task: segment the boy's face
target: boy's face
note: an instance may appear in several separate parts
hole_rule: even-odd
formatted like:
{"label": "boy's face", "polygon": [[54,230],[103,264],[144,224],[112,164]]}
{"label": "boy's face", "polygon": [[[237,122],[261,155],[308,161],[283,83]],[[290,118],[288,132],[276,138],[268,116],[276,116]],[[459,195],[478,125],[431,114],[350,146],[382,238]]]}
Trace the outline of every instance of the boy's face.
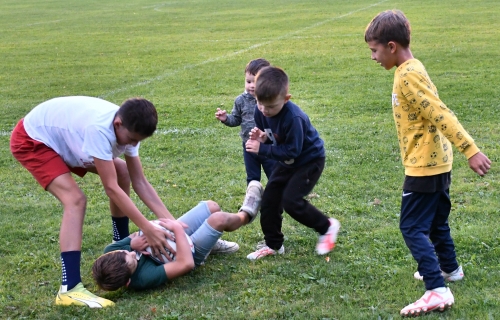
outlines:
{"label": "boy's face", "polygon": [[138,261],[137,260],[135,251],[119,250],[116,251],[122,251],[126,253],[126,257],[125,258],[127,265],[127,266],[132,273],[136,271]]}
{"label": "boy's face", "polygon": [[114,121],[114,125],[115,133],[118,145],[130,145],[135,146],[141,141],[148,137],[146,137],[134,132],[132,132],[125,128],[122,123],[120,118],[118,116]]}
{"label": "boy's face", "polygon": [[246,72],[245,75],[245,91],[255,97],[255,75],[249,74],[251,73]]}
{"label": "boy's face", "polygon": [[374,60],[387,70],[389,70],[396,66],[396,57],[395,53],[396,47],[394,42],[390,42],[386,45],[380,43],[372,40],[367,43],[371,51],[371,59]]}
{"label": "boy's face", "polygon": [[276,115],[280,112],[283,107],[284,104],[290,99],[291,95],[287,93],[287,94],[283,96],[279,96],[274,99],[270,101],[257,101],[257,105],[259,110],[262,112],[265,117],[272,117]]}

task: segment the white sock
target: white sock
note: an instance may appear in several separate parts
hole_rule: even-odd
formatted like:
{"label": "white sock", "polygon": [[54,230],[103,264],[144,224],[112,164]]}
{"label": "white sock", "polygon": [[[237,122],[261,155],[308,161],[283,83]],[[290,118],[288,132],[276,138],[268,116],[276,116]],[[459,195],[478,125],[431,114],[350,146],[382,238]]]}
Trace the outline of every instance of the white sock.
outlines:
{"label": "white sock", "polygon": [[447,289],[446,287],[440,287],[430,290],[438,293],[446,293]]}

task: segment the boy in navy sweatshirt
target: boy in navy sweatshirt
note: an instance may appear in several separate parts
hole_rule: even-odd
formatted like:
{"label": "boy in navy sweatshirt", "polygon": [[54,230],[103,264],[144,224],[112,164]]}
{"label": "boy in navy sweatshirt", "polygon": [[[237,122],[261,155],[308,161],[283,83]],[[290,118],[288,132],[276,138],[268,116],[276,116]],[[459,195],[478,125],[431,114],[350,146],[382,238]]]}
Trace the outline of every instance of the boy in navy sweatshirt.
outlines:
{"label": "boy in navy sweatshirt", "polygon": [[321,255],[328,253],[335,247],[335,241],[341,224],[335,219],[329,218],[305,199],[306,195],[310,193],[319,179],[324,168],[325,160],[324,144],[317,131],[312,125],[307,115],[296,105],[290,100],[288,75],[281,69],[276,67],[265,67],[258,72],[255,82],[255,93],[257,100],[257,109],[255,115],[256,127],[250,131],[250,138],[246,144],[246,151],[274,159],[277,163],[270,177],[263,195],[260,220],[265,242],[258,245],[256,251],[249,254],[247,258],[253,260],[272,255],[284,253],[284,237],[281,231],[283,209],[293,218],[308,227],[315,229],[320,235],[316,248],[316,252]]}

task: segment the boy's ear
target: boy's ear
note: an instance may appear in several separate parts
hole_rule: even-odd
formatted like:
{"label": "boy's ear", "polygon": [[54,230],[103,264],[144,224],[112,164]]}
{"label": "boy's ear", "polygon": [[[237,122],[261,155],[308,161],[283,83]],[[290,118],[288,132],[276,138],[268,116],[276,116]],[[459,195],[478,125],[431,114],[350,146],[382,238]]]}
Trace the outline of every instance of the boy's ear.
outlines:
{"label": "boy's ear", "polygon": [[116,116],[113,121],[113,124],[115,128],[120,127],[122,124],[122,119],[118,116]]}
{"label": "boy's ear", "polygon": [[391,53],[394,54],[397,50],[397,46],[396,42],[392,41],[389,41],[387,45],[389,48]]}
{"label": "boy's ear", "polygon": [[131,281],[131,279],[129,279],[126,284],[126,287],[128,287]]}
{"label": "boy's ear", "polygon": [[285,103],[289,101],[291,97],[291,94],[287,93],[285,96]]}

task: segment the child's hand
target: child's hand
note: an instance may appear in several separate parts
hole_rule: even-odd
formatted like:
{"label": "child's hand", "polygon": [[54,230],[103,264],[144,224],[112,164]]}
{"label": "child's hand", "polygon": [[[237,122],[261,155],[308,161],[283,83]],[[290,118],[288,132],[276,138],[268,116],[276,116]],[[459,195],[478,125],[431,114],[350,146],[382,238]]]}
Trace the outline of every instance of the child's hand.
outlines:
{"label": "child's hand", "polygon": [[468,159],[469,165],[470,168],[475,172],[481,176],[483,176],[489,171],[491,163],[490,159],[485,155],[481,152],[479,152],[473,156]]}
{"label": "child's hand", "polygon": [[252,153],[258,154],[260,146],[260,142],[256,140],[252,140],[250,139],[246,141],[245,148],[247,152]]}
{"label": "child's hand", "polygon": [[[152,254],[156,257],[160,257],[162,253],[168,259],[169,257],[165,249],[166,248],[172,251],[172,249],[167,242],[166,237],[170,237],[169,232],[163,230],[156,227],[151,224],[151,225],[146,228],[142,229],[143,233],[146,238],[148,244],[151,248]],[[175,220],[170,220],[173,221]]]}
{"label": "child's hand", "polygon": [[[184,231],[184,229],[188,227],[185,223],[177,220],[165,219],[161,218],[163,219],[159,219],[160,223],[161,226],[173,232],[177,229]],[[175,241],[175,240],[169,233],[168,238],[171,240]]]}
{"label": "child's hand", "polygon": [[255,127],[249,132],[249,136],[250,140],[255,140],[261,142],[265,142],[267,139],[267,135],[257,127]]}
{"label": "child's hand", "polygon": [[219,108],[217,108],[217,110],[215,114],[215,116],[219,121],[224,122],[227,120],[227,114],[226,110],[222,110]]}
{"label": "child's hand", "polygon": [[133,233],[134,236],[130,235],[131,239],[130,246],[132,250],[138,251],[144,254],[150,254],[145,250],[148,246],[148,244],[145,236],[144,235],[140,236],[139,237],[137,233]]}

